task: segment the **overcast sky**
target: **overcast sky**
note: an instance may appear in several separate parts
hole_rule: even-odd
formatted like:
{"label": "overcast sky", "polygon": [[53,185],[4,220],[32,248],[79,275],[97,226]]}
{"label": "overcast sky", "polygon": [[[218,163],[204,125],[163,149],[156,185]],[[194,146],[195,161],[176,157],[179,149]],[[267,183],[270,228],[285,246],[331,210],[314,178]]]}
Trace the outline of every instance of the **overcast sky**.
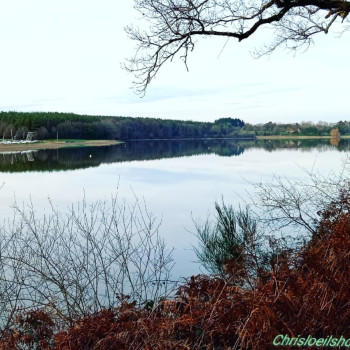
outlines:
{"label": "overcast sky", "polygon": [[198,39],[197,46],[189,61],[189,73],[179,59],[164,67],[147,91],[146,96],[141,98],[132,91],[133,76],[120,68],[124,58],[133,56],[135,43],[129,41],[123,28],[130,23],[143,25],[132,7],[133,0],[94,0],[0,0],[0,110],[73,112],[83,114],[153,117],[210,121],[223,117],[237,117],[251,123],[269,122],[324,121],[328,122],[349,119],[350,32],[345,33],[340,39],[336,33],[315,36],[315,43],[307,52],[294,55],[282,50],[275,53],[269,58],[254,59],[251,54],[252,50],[262,44],[269,35],[269,31],[264,31],[251,40],[240,43],[231,38],[227,43],[225,38]]}

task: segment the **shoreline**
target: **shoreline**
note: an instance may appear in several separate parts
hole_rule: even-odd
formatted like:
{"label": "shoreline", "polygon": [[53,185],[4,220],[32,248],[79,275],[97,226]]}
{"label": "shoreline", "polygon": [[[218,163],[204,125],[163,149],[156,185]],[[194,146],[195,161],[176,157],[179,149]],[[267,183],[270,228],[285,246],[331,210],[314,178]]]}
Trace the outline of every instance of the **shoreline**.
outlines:
{"label": "shoreline", "polygon": [[90,147],[95,146],[95,147],[116,145],[122,143],[121,141],[113,140],[87,140],[67,141],[63,140],[61,141],[45,141],[36,143],[18,144],[0,144],[0,152],[22,151],[42,149],[54,149],[74,147]]}
{"label": "shoreline", "polygon": [[[123,141],[111,140],[76,140],[47,141],[45,140],[37,143],[17,144],[0,144],[0,152],[9,152],[33,150],[44,149],[54,149],[76,147],[95,147],[108,146],[115,145],[123,143]],[[215,140],[221,139],[219,140],[231,139],[239,141],[270,140],[295,140],[302,139],[300,140],[315,139],[331,139],[331,136],[297,136],[277,135],[263,136],[259,135],[255,139],[247,138],[216,138]],[[133,140],[135,141],[170,140],[174,139],[143,139],[141,140]],[[198,139],[189,139],[192,140],[212,140],[215,138],[207,138],[204,139],[200,138]],[[340,137],[340,139],[349,139],[350,135],[345,135]]]}

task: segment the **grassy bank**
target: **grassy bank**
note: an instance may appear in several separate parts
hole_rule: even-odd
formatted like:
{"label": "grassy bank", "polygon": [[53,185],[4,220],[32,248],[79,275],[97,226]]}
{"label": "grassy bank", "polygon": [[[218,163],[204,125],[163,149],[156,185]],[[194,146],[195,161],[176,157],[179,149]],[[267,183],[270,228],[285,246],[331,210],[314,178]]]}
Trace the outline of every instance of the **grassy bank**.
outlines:
{"label": "grassy bank", "polygon": [[122,142],[114,140],[83,140],[65,139],[61,140],[45,140],[37,143],[21,144],[0,144],[0,151],[16,151],[40,149],[56,149],[66,147],[79,147],[102,146],[108,146],[118,144]]}

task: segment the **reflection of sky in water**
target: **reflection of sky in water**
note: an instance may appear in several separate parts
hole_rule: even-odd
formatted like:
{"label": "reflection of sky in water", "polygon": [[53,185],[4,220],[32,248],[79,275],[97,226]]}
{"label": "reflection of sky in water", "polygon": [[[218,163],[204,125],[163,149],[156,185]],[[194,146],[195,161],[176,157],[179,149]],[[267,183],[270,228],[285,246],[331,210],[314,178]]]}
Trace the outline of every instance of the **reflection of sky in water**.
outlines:
{"label": "reflection of sky in water", "polygon": [[85,194],[88,201],[107,200],[118,191],[118,196],[132,202],[135,195],[146,201],[148,209],[155,215],[162,220],[161,233],[170,248],[174,246],[176,250],[174,256],[177,263],[173,274],[185,276],[199,272],[199,266],[190,262],[196,259],[190,247],[197,242],[191,231],[195,231],[192,218],[204,220],[207,214],[213,210],[214,201],[220,201],[223,195],[226,202],[236,205],[242,200],[238,197],[246,198],[246,190],[253,190],[250,183],[268,180],[273,174],[284,175],[295,180],[306,178],[302,168],[309,170],[314,168],[327,173],[331,170],[340,169],[345,153],[334,150],[319,152],[315,149],[309,152],[302,152],[298,150],[282,150],[271,152],[261,149],[250,149],[237,157],[221,157],[214,154],[146,161],[139,161],[105,164],[96,167],[79,170],[51,172],[0,173],[0,183],[5,183],[0,192],[1,220],[11,215],[11,205],[16,197],[18,203],[27,202],[31,197],[34,207],[42,211],[48,206],[48,196],[55,206],[64,210],[73,202],[79,201]]}
{"label": "reflection of sky in water", "polygon": [[158,186],[172,184],[182,183],[192,181],[203,181],[207,180],[207,174],[202,174],[194,172],[179,172],[175,170],[177,169],[172,170],[154,169],[148,168],[144,168],[140,167],[140,168],[129,170],[128,174],[129,178],[136,182],[144,182],[147,178],[147,183],[152,184],[156,183]]}

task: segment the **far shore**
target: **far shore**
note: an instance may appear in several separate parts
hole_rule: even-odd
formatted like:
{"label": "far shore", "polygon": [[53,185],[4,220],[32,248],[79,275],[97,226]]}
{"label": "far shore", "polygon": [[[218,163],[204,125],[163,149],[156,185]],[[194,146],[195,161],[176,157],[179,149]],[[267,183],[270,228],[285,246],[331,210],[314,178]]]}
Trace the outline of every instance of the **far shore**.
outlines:
{"label": "far shore", "polygon": [[[103,146],[108,146],[123,143],[122,141],[112,140],[73,140],[44,140],[37,143],[15,144],[0,144],[0,152],[10,152],[31,150],[44,149],[55,149],[73,147],[80,147]],[[271,135],[269,136],[256,136],[255,140],[288,140],[305,139],[303,140],[312,139],[331,139],[331,136],[309,136],[277,135]],[[341,139],[349,139],[350,135],[341,136]],[[243,139],[236,139],[240,141]],[[248,140],[254,140],[253,138]]]}
{"label": "far shore", "polygon": [[44,149],[55,149],[69,147],[81,147],[102,146],[106,146],[115,145],[121,143],[120,141],[112,140],[71,140],[45,141],[45,140],[37,143],[17,144],[0,144],[0,152],[23,151],[29,150]]}

